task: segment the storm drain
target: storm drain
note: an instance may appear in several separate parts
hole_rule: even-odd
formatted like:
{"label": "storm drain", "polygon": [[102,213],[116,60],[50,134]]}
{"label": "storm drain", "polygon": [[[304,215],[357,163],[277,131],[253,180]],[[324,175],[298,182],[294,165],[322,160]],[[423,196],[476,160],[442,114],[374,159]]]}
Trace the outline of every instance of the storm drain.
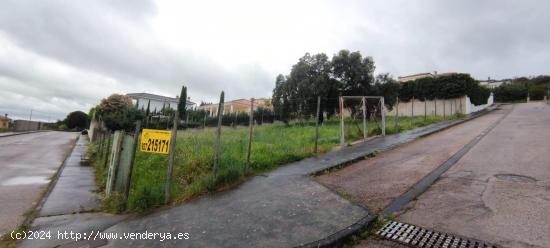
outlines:
{"label": "storm drain", "polygon": [[458,248],[483,247],[481,248],[498,247],[482,241],[466,238],[451,234],[439,232],[418,227],[414,225],[391,221],[375,233],[379,236],[385,239],[397,242],[411,247],[434,248],[444,247],[453,248]]}

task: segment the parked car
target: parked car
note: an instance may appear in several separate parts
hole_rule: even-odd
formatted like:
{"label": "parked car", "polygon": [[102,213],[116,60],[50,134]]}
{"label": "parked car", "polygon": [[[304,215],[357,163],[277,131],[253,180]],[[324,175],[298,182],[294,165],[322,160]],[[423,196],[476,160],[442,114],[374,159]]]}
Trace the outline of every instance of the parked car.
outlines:
{"label": "parked car", "polygon": [[87,135],[88,134],[88,130],[87,129],[83,129],[81,132],[82,135]]}

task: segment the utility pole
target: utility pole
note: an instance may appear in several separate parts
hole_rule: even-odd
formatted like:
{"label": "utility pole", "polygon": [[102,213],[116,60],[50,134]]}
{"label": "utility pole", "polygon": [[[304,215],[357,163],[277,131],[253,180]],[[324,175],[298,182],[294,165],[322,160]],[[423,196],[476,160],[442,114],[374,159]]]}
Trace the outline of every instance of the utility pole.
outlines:
{"label": "utility pole", "polygon": [[31,109],[30,114],[29,121],[31,121],[32,120],[33,110],[34,109]]}

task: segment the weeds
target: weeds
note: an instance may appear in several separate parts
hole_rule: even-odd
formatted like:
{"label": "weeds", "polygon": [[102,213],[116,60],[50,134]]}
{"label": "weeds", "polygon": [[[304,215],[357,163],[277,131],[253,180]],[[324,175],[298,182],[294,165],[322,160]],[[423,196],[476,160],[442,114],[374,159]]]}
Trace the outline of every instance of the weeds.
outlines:
{"label": "weeds", "polygon": [[[177,202],[188,200],[214,190],[229,187],[243,181],[248,177],[264,173],[282,165],[309,157],[314,156],[313,147],[315,136],[315,127],[314,122],[296,122],[287,126],[283,124],[268,124],[254,126],[251,160],[249,164],[246,161],[248,136],[248,127],[241,126],[233,127],[222,127],[222,152],[217,174],[215,178],[211,173],[214,155],[215,133],[216,128],[192,129],[178,132],[176,152],[172,184],[172,200]],[[127,207],[129,211],[143,211],[156,206],[162,205],[164,201],[164,187],[168,159],[166,155],[151,154],[137,151]],[[328,152],[340,143],[339,136],[340,128],[337,120],[330,120],[323,123],[320,127],[320,134],[318,142],[318,153]],[[444,119],[439,117],[421,118],[400,117],[398,127],[394,126],[393,117],[387,117],[386,124],[386,133],[391,134],[434,123]],[[105,159],[109,156],[97,156],[96,148],[90,146],[90,152],[96,155],[92,157],[100,192],[104,189],[106,176]],[[354,120],[346,119],[346,140],[356,140],[362,138],[362,123],[358,124]],[[369,121],[368,126],[369,137],[382,133],[378,121]],[[105,204],[107,209],[111,211],[119,210],[115,199],[106,199]]]}

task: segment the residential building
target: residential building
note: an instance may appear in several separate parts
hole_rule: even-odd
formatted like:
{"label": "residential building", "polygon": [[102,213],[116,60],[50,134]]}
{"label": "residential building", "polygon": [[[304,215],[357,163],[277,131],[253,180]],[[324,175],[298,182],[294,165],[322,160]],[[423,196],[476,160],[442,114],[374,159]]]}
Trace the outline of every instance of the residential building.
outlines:
{"label": "residential building", "polygon": [[8,114],[3,115],[5,116],[0,116],[0,128],[9,128],[10,124],[12,120],[9,117],[8,119]]}
{"label": "residential building", "polygon": [[402,83],[410,81],[413,81],[417,79],[429,77],[433,78],[434,76],[434,74],[430,73],[418,73],[420,74],[416,74],[404,76],[399,76],[398,79],[399,82]]}
{"label": "residential building", "polygon": [[[179,100],[178,96],[175,98],[158,95],[146,93],[128,93],[127,96],[131,98],[134,105],[138,104],[137,105],[138,109],[147,109],[148,104],[150,104],[150,111],[160,111],[164,106],[169,107],[173,109],[177,109],[177,107]],[[192,102],[189,97],[187,100],[186,109],[196,109],[196,103]]]}
{"label": "residential building", "polygon": [[459,74],[456,72],[451,72],[439,73],[436,71],[433,72],[435,73],[429,73],[431,72],[425,73],[421,73],[410,75],[404,76],[400,76],[399,75],[398,80],[400,83],[404,83],[409,81],[413,81],[418,79],[430,77],[433,78],[443,76],[447,76],[455,74]]}
{"label": "residential building", "polygon": [[[224,109],[223,114],[242,113],[249,113],[250,111],[251,101],[247,99],[237,99],[230,101],[224,102]],[[253,109],[255,110],[259,108],[265,108],[272,109],[271,99],[265,98],[259,98],[254,100]],[[218,108],[219,104],[217,102],[212,104],[205,104],[197,108],[200,109],[205,110],[209,112],[210,116],[216,116],[218,112]]]}
{"label": "residential building", "polygon": [[511,81],[512,80],[503,79],[505,80],[499,80],[491,79],[490,77],[486,80],[479,80],[481,86],[488,87],[486,88],[493,89],[500,86],[500,85],[505,84]]}

